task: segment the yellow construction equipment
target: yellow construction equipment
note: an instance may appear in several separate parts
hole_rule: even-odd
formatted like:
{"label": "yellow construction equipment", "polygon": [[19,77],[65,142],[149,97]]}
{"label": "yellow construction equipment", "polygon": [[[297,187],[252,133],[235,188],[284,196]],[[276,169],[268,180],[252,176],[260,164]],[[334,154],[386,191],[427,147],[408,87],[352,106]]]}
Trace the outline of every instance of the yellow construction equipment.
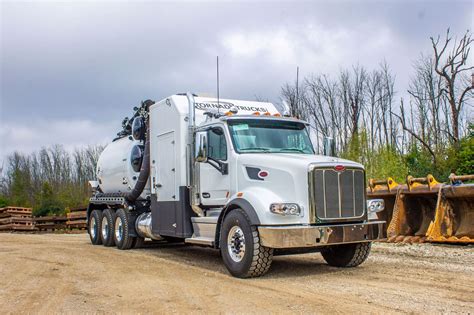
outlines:
{"label": "yellow construction equipment", "polygon": [[474,243],[474,184],[465,184],[464,181],[474,181],[474,175],[469,175],[457,176],[453,173],[449,177],[449,184],[443,186],[439,194],[435,218],[431,223],[427,232],[427,240],[431,242],[466,243]]}
{"label": "yellow construction equipment", "polygon": [[390,177],[386,179],[382,180],[370,179],[369,182],[369,187],[367,191],[367,195],[368,199],[383,199],[385,207],[384,211],[378,212],[377,215],[377,219],[381,220],[386,221],[388,225],[392,218],[392,215],[395,203],[397,197],[398,189],[401,186]]}
{"label": "yellow construction equipment", "polygon": [[411,243],[424,242],[426,238],[426,234],[430,223],[434,220],[437,201],[442,184],[436,181],[431,174],[421,178],[415,178],[411,176],[407,176],[406,184],[399,188],[393,211],[392,219],[388,226],[387,232],[388,242],[402,242]]}
{"label": "yellow construction equipment", "polygon": [[457,176],[452,173],[447,184],[440,183],[431,175],[419,178],[408,176],[404,185],[399,185],[391,178],[384,180],[369,180],[369,187],[367,193],[368,199],[384,199],[385,205],[385,210],[377,213],[378,218],[387,222],[387,230],[388,242],[396,242],[415,243],[428,241],[433,242],[466,243],[474,243],[474,184],[462,183],[466,181],[474,181],[474,175]]}

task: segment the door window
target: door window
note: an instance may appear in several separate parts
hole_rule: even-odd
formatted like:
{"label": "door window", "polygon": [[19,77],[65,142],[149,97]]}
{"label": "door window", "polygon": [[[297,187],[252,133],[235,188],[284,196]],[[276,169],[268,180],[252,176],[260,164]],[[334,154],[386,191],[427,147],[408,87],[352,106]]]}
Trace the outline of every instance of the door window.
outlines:
{"label": "door window", "polygon": [[227,160],[227,148],[225,136],[223,129],[218,127],[213,127],[215,128],[210,129],[208,133],[208,157],[212,158],[216,160]]}

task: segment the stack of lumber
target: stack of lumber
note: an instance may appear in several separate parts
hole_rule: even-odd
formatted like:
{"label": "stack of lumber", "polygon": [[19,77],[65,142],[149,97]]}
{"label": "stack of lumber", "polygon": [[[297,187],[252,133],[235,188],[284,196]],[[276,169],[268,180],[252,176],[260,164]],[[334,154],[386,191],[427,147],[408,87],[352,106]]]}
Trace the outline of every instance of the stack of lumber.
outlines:
{"label": "stack of lumber", "polygon": [[44,216],[40,217],[35,217],[34,219],[36,228],[40,231],[49,231],[62,230],[66,229],[66,224],[65,224],[67,220],[66,216]]}
{"label": "stack of lumber", "polygon": [[66,225],[71,229],[86,229],[87,225],[87,209],[85,208],[72,208],[68,214],[67,212],[67,220]]}
{"label": "stack of lumber", "polygon": [[14,207],[7,207],[5,208],[0,208],[0,231],[35,231],[35,226],[34,221],[32,217],[32,208]]}

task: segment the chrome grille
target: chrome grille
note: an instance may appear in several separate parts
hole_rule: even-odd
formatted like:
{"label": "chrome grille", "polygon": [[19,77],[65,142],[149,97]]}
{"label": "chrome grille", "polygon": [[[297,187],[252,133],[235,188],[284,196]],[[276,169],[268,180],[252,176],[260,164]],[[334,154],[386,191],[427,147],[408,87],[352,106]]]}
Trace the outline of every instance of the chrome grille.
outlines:
{"label": "chrome grille", "polygon": [[315,220],[320,219],[325,220],[358,218],[364,215],[365,209],[365,178],[364,171],[360,169],[346,169],[343,171],[337,171],[332,168],[313,168],[309,174],[309,196],[310,210]]}

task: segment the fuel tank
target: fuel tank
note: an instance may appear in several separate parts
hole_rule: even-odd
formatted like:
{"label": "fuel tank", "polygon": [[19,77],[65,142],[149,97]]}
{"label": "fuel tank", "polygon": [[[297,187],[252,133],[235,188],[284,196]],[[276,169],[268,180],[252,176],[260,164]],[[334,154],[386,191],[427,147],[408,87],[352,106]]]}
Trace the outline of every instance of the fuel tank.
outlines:
{"label": "fuel tank", "polygon": [[[101,154],[97,163],[97,177],[100,189],[104,193],[109,193],[130,192],[134,187],[137,181],[143,157],[144,146],[143,142],[134,140],[128,137],[124,137],[114,141],[107,146]],[[140,197],[145,199],[150,193],[149,184],[148,182]]]}

